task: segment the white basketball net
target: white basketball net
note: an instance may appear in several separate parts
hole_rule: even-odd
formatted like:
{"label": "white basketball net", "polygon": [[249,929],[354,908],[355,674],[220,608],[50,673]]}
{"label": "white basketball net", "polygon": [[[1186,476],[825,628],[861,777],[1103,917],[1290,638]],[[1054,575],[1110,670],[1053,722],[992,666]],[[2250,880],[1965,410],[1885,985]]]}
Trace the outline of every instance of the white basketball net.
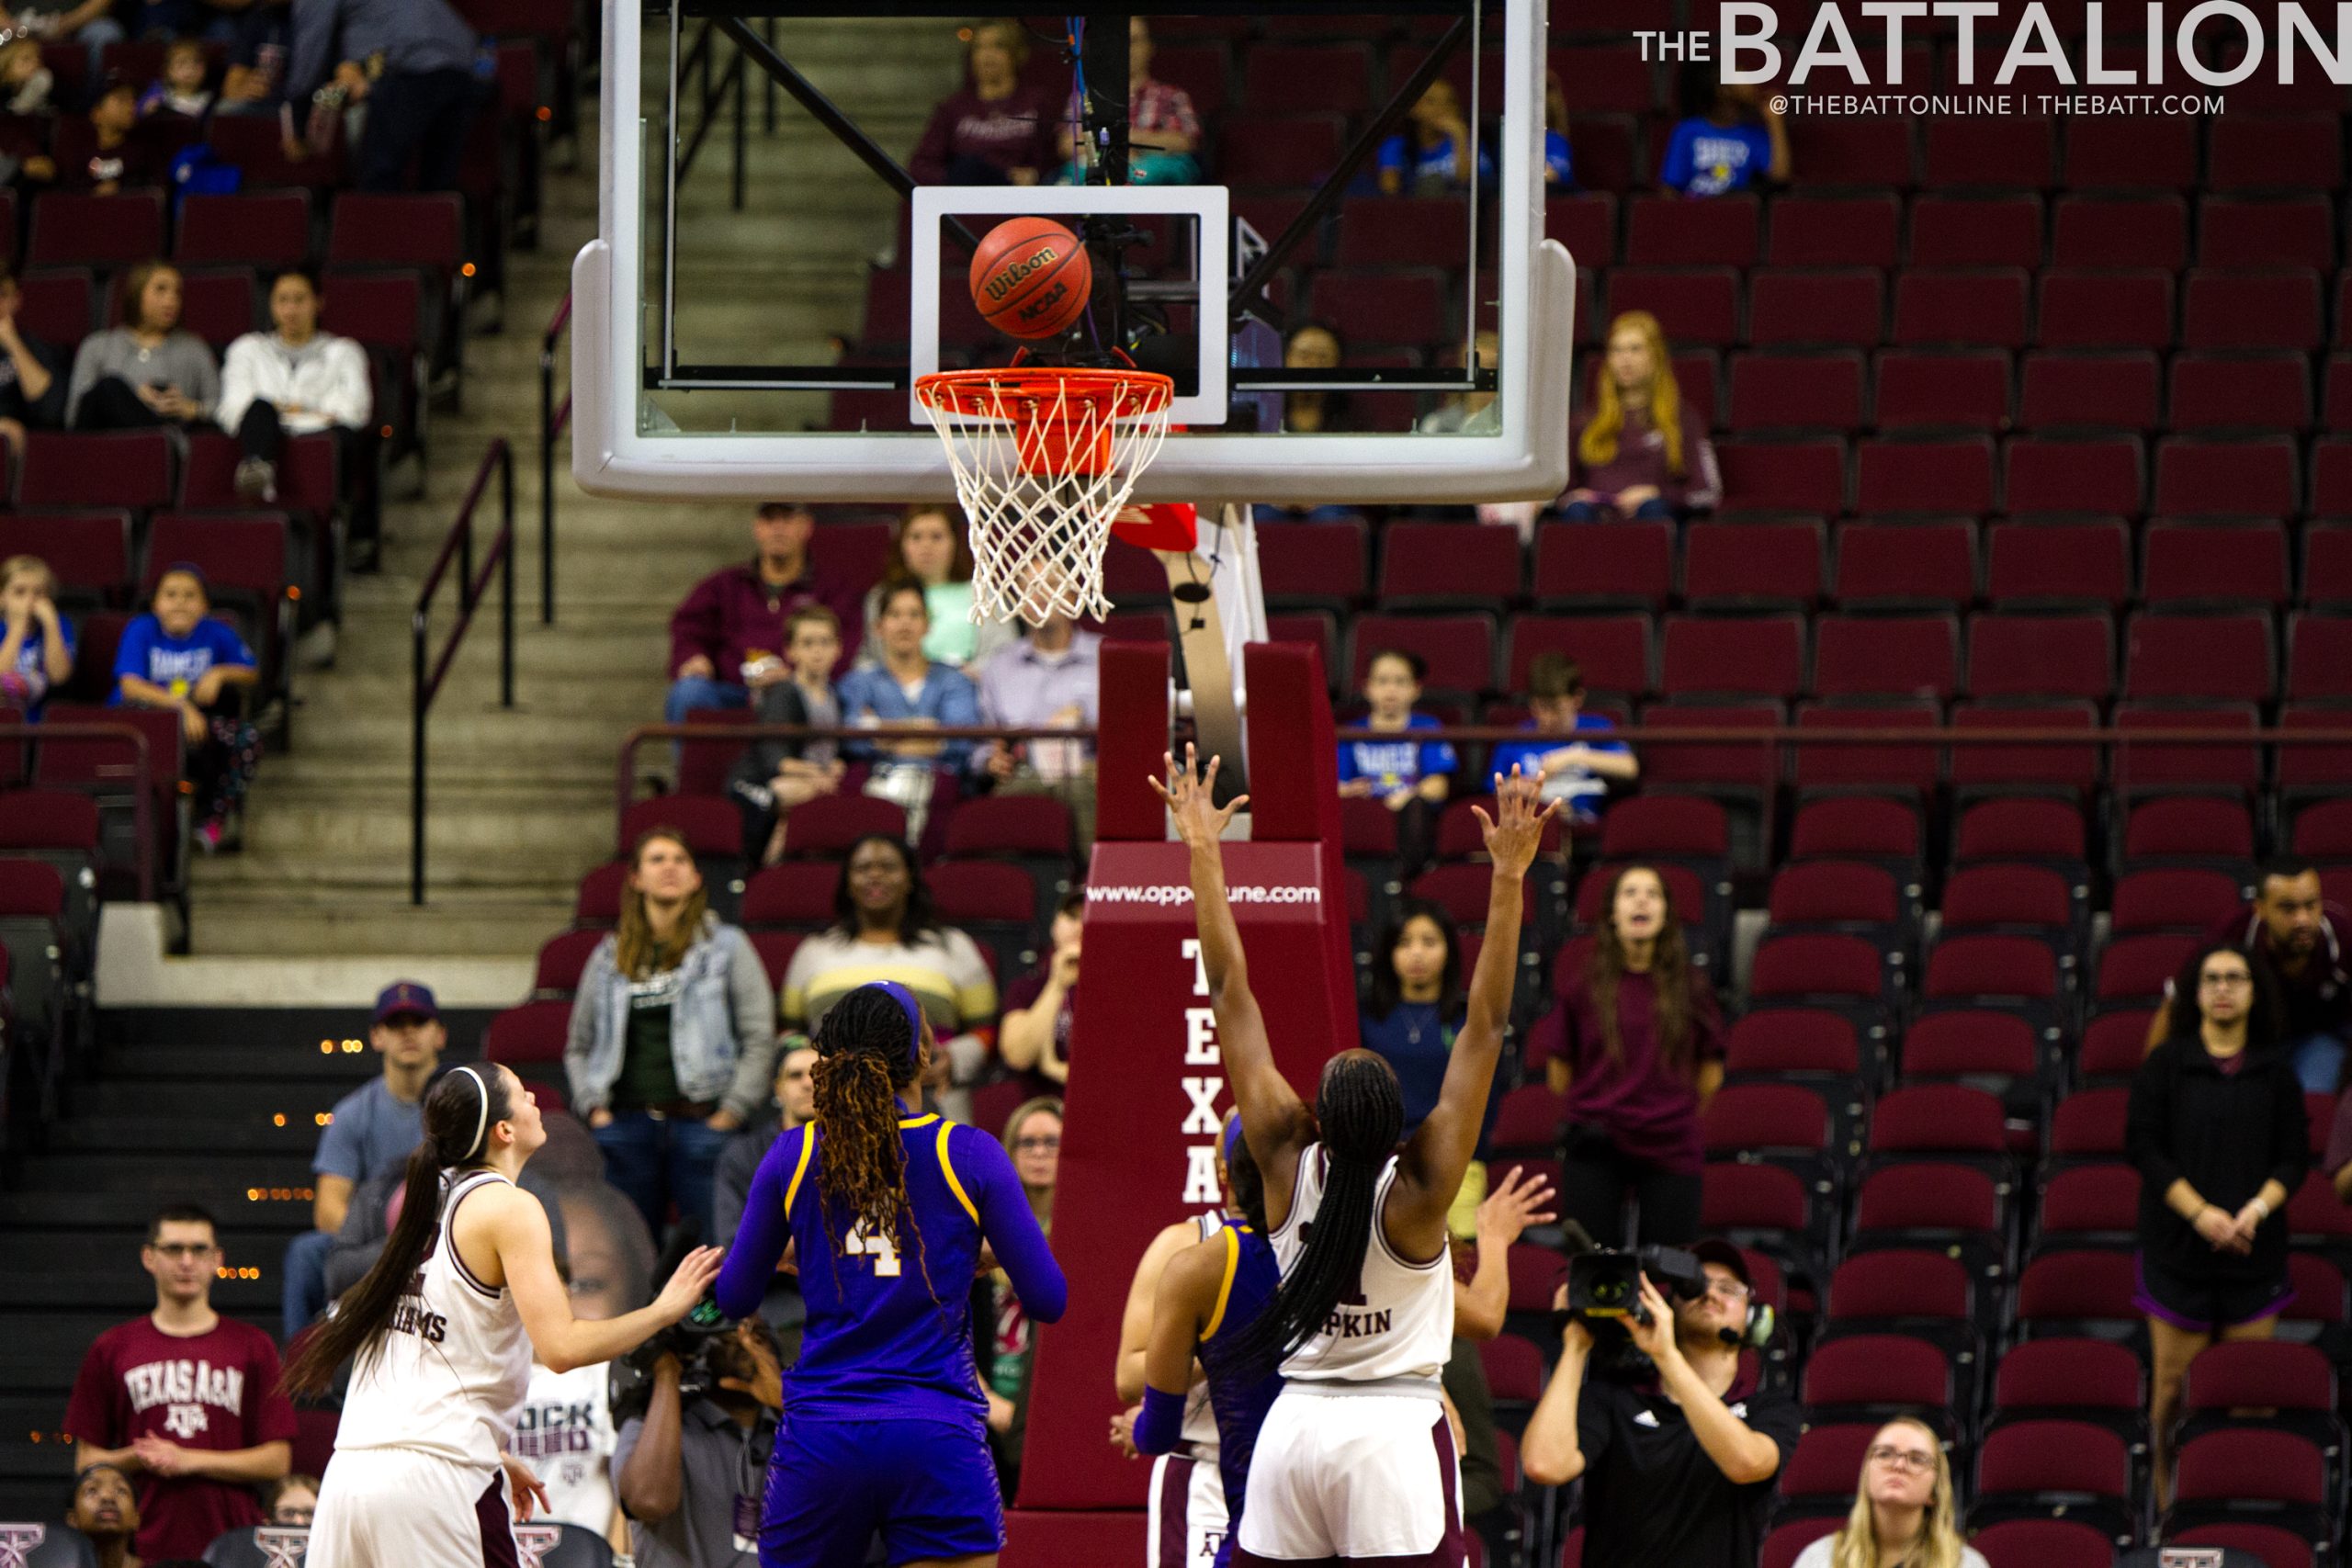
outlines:
{"label": "white basketball net", "polygon": [[958,499],[967,514],[974,563],[974,621],[1023,619],[1038,626],[1056,614],[1075,619],[1103,616],[1113,606],[1103,592],[1103,559],[1114,523],[1168,435],[1174,385],[1166,376],[1076,371],[1047,377],[1024,369],[1017,372],[964,372],[924,378],[916,393],[947,450]]}

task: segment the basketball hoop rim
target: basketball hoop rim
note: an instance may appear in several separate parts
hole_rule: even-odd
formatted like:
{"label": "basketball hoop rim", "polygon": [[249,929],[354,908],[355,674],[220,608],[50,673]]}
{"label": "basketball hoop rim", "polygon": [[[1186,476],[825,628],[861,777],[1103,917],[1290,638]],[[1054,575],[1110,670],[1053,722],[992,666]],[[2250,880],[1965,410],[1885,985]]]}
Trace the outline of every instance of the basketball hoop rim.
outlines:
{"label": "basketball hoop rim", "polygon": [[1150,417],[1169,411],[1174,400],[1174,379],[1163,374],[1132,369],[1020,366],[934,372],[917,378],[914,386],[915,397],[924,407],[959,418],[1001,420],[1015,423],[1042,423],[1069,416],[1061,411],[1081,403],[1115,421]]}

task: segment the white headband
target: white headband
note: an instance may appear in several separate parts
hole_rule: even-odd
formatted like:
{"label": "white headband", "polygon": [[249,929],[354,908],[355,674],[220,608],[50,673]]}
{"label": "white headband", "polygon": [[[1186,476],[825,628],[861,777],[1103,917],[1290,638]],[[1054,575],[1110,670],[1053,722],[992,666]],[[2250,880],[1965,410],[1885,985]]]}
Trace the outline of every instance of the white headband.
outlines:
{"label": "white headband", "polygon": [[470,1158],[482,1142],[487,1124],[488,1093],[486,1086],[472,1067],[459,1065],[455,1070],[465,1075],[476,1083],[481,1099],[476,1133],[460,1159]]}

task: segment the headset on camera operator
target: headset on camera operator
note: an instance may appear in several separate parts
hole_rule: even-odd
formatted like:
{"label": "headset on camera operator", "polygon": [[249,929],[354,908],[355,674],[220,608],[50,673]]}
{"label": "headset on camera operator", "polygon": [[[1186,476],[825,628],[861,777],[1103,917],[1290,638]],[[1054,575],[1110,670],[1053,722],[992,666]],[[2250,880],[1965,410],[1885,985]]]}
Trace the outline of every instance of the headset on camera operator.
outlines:
{"label": "headset on camera operator", "polygon": [[[1647,1252],[1637,1289],[1646,1314],[1620,1319],[1634,1346],[1654,1367],[1654,1382],[1613,1374],[1595,1358],[1596,1337],[1614,1338],[1619,1331],[1573,1313],[1563,1325],[1563,1353],[1521,1438],[1523,1470],[1530,1480],[1550,1485],[1584,1478],[1585,1562],[1657,1568],[1747,1568],[1757,1561],[1776,1474],[1800,1433],[1800,1410],[1785,1393],[1758,1389],[1740,1356],[1761,1320],[1752,1313],[1747,1269],[1736,1247],[1711,1238],[1680,1254]],[[1698,1264],[1703,1274],[1685,1274],[1670,1304],[1656,1280],[1669,1260]]]}
{"label": "headset on camera operator", "polygon": [[649,1343],[622,1362],[613,1382],[616,1416],[624,1416],[612,1464],[619,1500],[631,1519],[635,1568],[753,1568],[758,1560],[757,1541],[767,1467],[782,1404],[781,1367],[771,1331],[756,1317],[728,1325],[707,1302],[675,1330]]}

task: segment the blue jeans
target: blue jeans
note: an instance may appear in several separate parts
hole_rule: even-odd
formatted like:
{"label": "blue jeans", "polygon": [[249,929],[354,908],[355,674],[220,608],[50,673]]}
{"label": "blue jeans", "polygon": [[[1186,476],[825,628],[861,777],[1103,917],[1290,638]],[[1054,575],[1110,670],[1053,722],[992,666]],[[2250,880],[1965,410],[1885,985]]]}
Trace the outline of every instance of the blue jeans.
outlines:
{"label": "blue jeans", "polygon": [[691,1222],[702,1237],[711,1235],[715,1169],[719,1155],[731,1134],[701,1122],[637,1111],[616,1112],[611,1123],[592,1133],[605,1156],[605,1179],[637,1205],[657,1239],[663,1234],[671,1203],[674,1200],[682,1219]]}
{"label": "blue jeans", "polygon": [[750,694],[746,685],[697,676],[685,676],[673,681],[665,700],[664,719],[669,724],[684,724],[688,713],[697,710],[744,708],[750,706]]}
{"label": "blue jeans", "polygon": [[321,1314],[327,1304],[326,1262],[336,1239],[334,1235],[313,1229],[300,1234],[288,1246],[283,1265],[282,1309],[285,1338],[289,1341]]}
{"label": "blue jeans", "polygon": [[2296,1074],[2305,1092],[2333,1095],[2336,1093],[2346,1051],[2346,1040],[2332,1033],[2318,1032],[2290,1043],[2290,1052]]}
{"label": "blue jeans", "polygon": [[[1624,516],[1616,506],[1606,502],[1575,502],[1561,507],[1560,515],[1566,520],[1579,522],[1616,521]],[[1673,513],[1661,498],[1652,498],[1640,503],[1631,516],[1637,520],[1672,520]]]}

